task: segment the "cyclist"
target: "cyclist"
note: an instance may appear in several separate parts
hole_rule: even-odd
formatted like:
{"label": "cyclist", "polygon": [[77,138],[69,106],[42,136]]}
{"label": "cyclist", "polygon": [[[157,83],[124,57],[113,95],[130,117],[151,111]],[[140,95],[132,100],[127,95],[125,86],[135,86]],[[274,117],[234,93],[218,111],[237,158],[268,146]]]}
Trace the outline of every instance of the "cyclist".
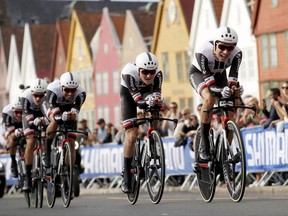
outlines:
{"label": "cyclist", "polygon": [[[47,88],[46,99],[44,102],[45,109],[47,109],[47,117],[49,118],[50,122],[46,130],[47,134],[44,159],[45,163],[45,167],[49,168],[50,166],[51,145],[56,133],[47,133],[57,130],[58,126],[62,121],[67,122],[68,120],[69,124],[65,124],[65,127],[69,127],[69,129],[77,130],[77,122],[80,109],[84,102],[86,98],[86,93],[80,85],[79,87],[80,79],[76,74],[70,72],[66,72],[61,75],[60,80],[56,80],[49,84]],[[74,149],[72,152],[72,162],[74,165],[75,158],[75,148],[74,148],[76,137],[76,133],[68,133],[69,140],[68,140],[71,145],[71,149]],[[46,169],[46,174],[50,176],[50,169]]]}
{"label": "cyclist", "polygon": [[41,107],[45,94],[47,90],[47,82],[43,79],[36,79],[32,82],[31,86],[22,93],[21,101],[23,109],[23,115],[22,120],[24,132],[24,135],[26,139],[25,159],[26,173],[26,178],[24,182],[23,189],[25,191],[30,191],[32,186],[32,181],[31,174],[33,159],[33,153],[35,146],[34,129],[38,126],[42,125],[44,126],[49,124],[48,120],[43,114]]}
{"label": "cyclist", "polygon": [[[235,30],[227,26],[224,26],[217,29],[214,36],[213,41],[206,41],[195,54],[192,64],[189,71],[189,79],[190,83],[195,90],[203,99],[203,105],[200,112],[201,124],[201,137],[202,137],[199,148],[199,159],[203,161],[207,161],[210,159],[209,154],[209,133],[211,121],[213,113],[212,112],[208,115],[204,111],[213,107],[216,101],[216,97],[221,96],[225,98],[229,98],[233,92],[241,101],[240,97],[243,93],[243,86],[236,87],[238,80],[238,73],[242,58],[242,52],[237,45],[238,40],[238,36]],[[230,70],[227,79],[226,69],[230,66]],[[237,99],[237,103],[241,102]],[[233,117],[233,113],[229,114]]]}
{"label": "cyclist", "polygon": [[141,109],[148,109],[156,105],[161,107],[163,101],[161,96],[162,76],[162,72],[158,68],[158,61],[156,56],[149,52],[143,52],[137,56],[135,62],[130,62],[124,66],[121,72],[121,87],[120,91],[121,103],[121,111],[123,127],[125,131],[124,156],[124,167],[123,172],[124,178],[120,189],[125,193],[131,192],[131,176],[130,172],[132,160],[135,152],[135,144],[138,134],[138,127],[134,127],[133,122],[136,118],[137,114],[137,107]]}
{"label": "cyclist", "polygon": [[17,178],[18,176],[18,171],[16,157],[17,146],[13,146],[16,144],[15,139],[16,137],[20,137],[23,135],[22,124],[22,106],[18,97],[16,101],[11,103],[4,107],[2,113],[3,125],[4,133],[4,137],[7,141],[7,148],[9,148],[9,152],[11,159],[11,173],[13,178]]}

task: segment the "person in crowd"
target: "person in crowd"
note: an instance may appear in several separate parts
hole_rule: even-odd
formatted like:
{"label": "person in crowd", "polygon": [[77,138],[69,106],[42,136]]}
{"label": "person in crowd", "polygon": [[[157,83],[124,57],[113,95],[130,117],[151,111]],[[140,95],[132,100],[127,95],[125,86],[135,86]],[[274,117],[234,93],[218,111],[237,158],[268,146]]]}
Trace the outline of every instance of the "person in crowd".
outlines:
{"label": "person in crowd", "polygon": [[88,127],[87,120],[85,119],[83,119],[79,122],[80,124],[78,128],[78,130],[82,130],[82,131],[87,133],[88,134],[87,138],[86,136],[82,134],[78,134],[77,137],[77,141],[78,141],[80,145],[87,146],[92,146],[93,144],[91,137],[91,133],[92,135],[90,128]]}
{"label": "person in crowd", "polygon": [[187,139],[186,134],[183,133],[183,128],[185,124],[186,123],[190,122],[189,117],[190,119],[190,112],[189,108],[183,108],[181,111],[181,116],[180,120],[179,120],[174,132],[173,135],[176,139],[175,145],[173,146],[177,147],[183,145],[187,143]]}
{"label": "person in crowd", "polygon": [[117,128],[116,129],[112,123],[108,123],[106,126],[106,136],[104,140],[104,143],[112,143],[118,131]]}
{"label": "person in crowd", "polygon": [[282,110],[282,107],[283,105],[279,100],[281,94],[279,88],[272,88],[268,91],[268,95],[270,99],[270,105],[271,103],[270,111],[267,110],[267,108],[263,109],[263,113],[268,117],[267,121],[263,124],[264,129],[269,128],[276,126],[277,123],[284,119],[284,116],[281,116],[279,110]]}
{"label": "person in crowd", "polygon": [[15,146],[16,143],[15,138],[23,136],[23,132],[22,127],[23,129],[22,120],[22,112],[23,110],[22,105],[19,98],[16,99],[16,100],[9,104],[4,107],[2,111],[3,127],[4,137],[7,142],[6,141],[6,146],[10,155],[11,159],[11,175],[14,179],[18,177],[18,171],[16,158],[17,146]]}
{"label": "person in crowd", "polygon": [[[238,78],[238,73],[242,58],[242,50],[237,46],[238,40],[238,36],[235,30],[227,26],[222,26],[216,30],[212,41],[207,41],[196,51],[189,73],[190,84],[198,94],[203,98],[203,104],[200,115],[201,121],[201,139],[199,147],[199,160],[205,162],[210,161],[209,152],[209,132],[213,113],[211,112],[208,114],[204,111],[213,107],[216,101],[217,97],[229,98],[233,94],[239,98],[236,101],[237,105],[241,103],[240,97],[243,93],[244,90],[242,85],[239,85]],[[226,68],[230,68],[227,79]],[[230,117],[233,118],[233,113],[230,111]]]}
{"label": "person in crowd", "polygon": [[[279,99],[280,103],[284,104],[283,105],[284,110],[285,108],[285,112],[283,112],[284,120],[287,121],[288,121],[288,115],[287,117],[288,111],[288,81],[287,81],[283,83],[281,89],[282,89],[281,96]],[[286,116],[285,114],[286,112]]]}
{"label": "person in crowd", "polygon": [[35,147],[35,140],[34,136],[36,127],[41,126],[46,127],[49,123],[49,121],[43,113],[41,108],[47,89],[48,83],[43,79],[35,79],[32,83],[29,88],[24,91],[21,96],[21,102],[23,109],[23,116],[22,120],[24,132],[24,135],[26,139],[25,159],[26,173],[26,178],[24,182],[23,189],[25,191],[31,191],[32,183],[32,172],[31,174],[33,159],[33,154]]}
{"label": "person in crowd", "polygon": [[152,107],[157,106],[161,108],[163,101],[161,94],[163,76],[162,72],[158,68],[158,61],[156,56],[149,52],[144,52],[137,55],[135,62],[130,62],[124,66],[121,72],[121,86],[120,90],[121,110],[121,117],[123,121],[123,126],[125,130],[124,159],[123,181],[120,189],[125,193],[131,192],[131,175],[130,171],[131,167],[132,159],[135,153],[135,142],[139,133],[139,128],[134,125],[133,122],[137,116],[137,107],[141,109],[148,110]]}
{"label": "person in crowd", "polygon": [[[43,103],[46,110],[47,110],[46,114],[50,121],[46,131],[47,135],[45,148],[44,151],[45,153],[44,158],[46,170],[46,175],[50,175],[51,167],[50,159],[51,151],[51,147],[53,140],[55,136],[55,133],[48,133],[57,130],[58,125],[62,124],[62,122],[70,122],[64,126],[75,130],[77,127],[77,123],[80,110],[86,98],[86,93],[84,89],[80,86],[80,80],[79,76],[75,73],[70,72],[66,72],[61,75],[60,80],[56,80],[49,84],[47,88],[46,99]],[[75,149],[72,152],[72,162],[74,165],[76,156],[75,146],[75,142],[77,134],[70,132],[68,134],[68,140],[71,145],[71,149]]]}
{"label": "person in crowd", "polygon": [[113,141],[118,144],[124,144],[125,140],[125,130],[123,128],[122,122],[121,120],[121,124],[119,128],[117,133],[116,133]]}
{"label": "person in crowd", "polygon": [[97,143],[101,145],[102,144],[104,144],[105,139],[107,135],[106,124],[105,120],[103,118],[99,118],[101,119],[98,119],[96,127],[97,129]]}
{"label": "person in crowd", "polygon": [[[166,118],[175,119],[179,119],[178,109],[178,105],[175,101],[171,102],[169,106],[169,110],[164,117]],[[174,132],[174,123],[171,121],[163,120],[162,125],[162,129],[163,131],[167,131],[168,135],[169,136],[173,136]]]}

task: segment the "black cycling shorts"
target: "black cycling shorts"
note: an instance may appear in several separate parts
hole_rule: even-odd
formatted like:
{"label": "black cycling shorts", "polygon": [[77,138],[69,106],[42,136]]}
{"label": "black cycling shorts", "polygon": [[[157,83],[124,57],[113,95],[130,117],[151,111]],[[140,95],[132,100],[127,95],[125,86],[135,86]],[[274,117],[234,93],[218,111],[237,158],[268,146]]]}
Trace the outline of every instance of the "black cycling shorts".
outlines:
{"label": "black cycling shorts", "polygon": [[[189,72],[189,81],[191,85],[196,91],[200,96],[201,94],[201,92],[206,86],[203,76],[203,73],[200,71],[194,66],[192,66]],[[227,86],[228,82],[226,72],[226,70],[222,71],[224,72],[214,74],[214,78],[216,83],[216,86],[222,88],[226,86]]]}
{"label": "black cycling shorts", "polygon": [[[133,99],[130,92],[127,87],[121,86],[120,91],[121,111],[121,116],[123,124],[123,128],[127,130],[127,129],[132,128],[135,126],[130,123],[132,122],[136,119],[137,115],[137,105]],[[143,98],[144,98],[148,95],[153,93],[153,90],[152,85],[148,85],[140,90],[140,92]]]}

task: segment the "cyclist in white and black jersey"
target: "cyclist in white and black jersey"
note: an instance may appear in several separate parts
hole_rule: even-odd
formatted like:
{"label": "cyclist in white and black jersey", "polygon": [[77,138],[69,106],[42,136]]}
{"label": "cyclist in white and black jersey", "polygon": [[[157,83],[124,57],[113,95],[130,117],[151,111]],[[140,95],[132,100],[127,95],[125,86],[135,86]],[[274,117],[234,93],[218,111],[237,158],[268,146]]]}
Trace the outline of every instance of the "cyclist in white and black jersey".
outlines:
{"label": "cyclist in white and black jersey", "polygon": [[17,148],[15,140],[16,137],[20,137],[23,135],[22,124],[22,111],[23,111],[19,98],[16,98],[18,99],[9,104],[4,107],[2,111],[2,116],[3,122],[2,124],[4,132],[4,136],[6,143],[11,159],[11,173],[13,178],[17,178],[18,176],[18,171],[16,157]]}
{"label": "cyclist in white and black jersey", "polygon": [[23,92],[21,96],[21,103],[23,108],[22,123],[23,123],[24,135],[26,139],[25,159],[26,173],[26,178],[24,182],[23,189],[25,191],[30,191],[32,186],[32,179],[31,174],[33,159],[33,153],[35,146],[34,129],[38,126],[42,125],[45,126],[49,124],[49,121],[44,114],[41,109],[47,88],[47,82],[43,79],[35,79],[32,83],[30,87]]}
{"label": "cyclist in white and black jersey", "polygon": [[[242,58],[242,52],[238,46],[237,48],[238,37],[237,33],[230,27],[225,26],[217,29],[214,36],[213,41],[206,41],[201,48],[195,52],[195,54],[189,73],[189,80],[191,85],[202,98],[203,100],[203,104],[200,115],[201,119],[201,136],[202,138],[199,151],[200,160],[207,161],[209,160],[209,155],[207,146],[209,145],[209,139],[208,141],[211,120],[212,118],[212,113],[207,114],[204,110],[212,108],[216,101],[216,96],[220,96],[225,98],[229,98],[233,92],[240,98],[243,93],[243,86],[235,87],[239,85],[238,80],[238,73]],[[226,69],[230,67],[228,76],[227,77]],[[238,99],[236,103],[240,103]]]}
{"label": "cyclist in white and black jersey", "polygon": [[130,172],[132,159],[135,153],[134,145],[136,141],[138,134],[138,127],[134,127],[133,122],[136,118],[137,114],[137,107],[141,109],[146,109],[152,107],[156,105],[161,107],[163,100],[161,96],[161,89],[163,77],[162,72],[158,68],[158,61],[155,55],[149,52],[145,52],[138,55],[135,62],[130,62],[124,66],[121,72],[121,87],[120,91],[121,103],[121,112],[123,124],[123,128],[125,129],[124,158],[124,180],[122,184],[121,188],[124,193],[128,193],[131,192],[131,176]]}
{"label": "cyclist in white and black jersey", "polygon": [[[60,76],[60,80],[56,80],[49,84],[47,88],[47,99],[44,103],[46,107],[47,111],[47,116],[50,121],[46,131],[47,133],[57,130],[58,125],[62,123],[62,121],[70,123],[65,125],[65,126],[75,130],[77,129],[77,122],[79,113],[82,106],[86,98],[86,93],[84,89],[79,85],[80,81],[79,77],[75,74],[70,72],[66,72]],[[51,145],[54,138],[56,134],[51,132],[47,137],[45,148],[45,154],[44,158],[46,167],[50,167],[50,161]],[[74,148],[76,137],[76,133],[68,133],[69,141],[71,145],[71,149],[76,149]],[[75,158],[75,150],[72,153],[72,161],[74,164]],[[48,168],[46,174],[49,175],[49,170]]]}

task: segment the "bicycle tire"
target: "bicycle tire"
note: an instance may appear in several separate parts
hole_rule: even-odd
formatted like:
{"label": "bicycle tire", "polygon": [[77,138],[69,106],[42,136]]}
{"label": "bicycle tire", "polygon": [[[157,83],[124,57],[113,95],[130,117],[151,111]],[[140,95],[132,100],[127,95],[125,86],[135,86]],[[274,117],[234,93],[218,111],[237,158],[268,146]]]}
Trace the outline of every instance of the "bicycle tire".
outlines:
{"label": "bicycle tire", "polygon": [[73,178],[74,195],[75,197],[79,197],[80,193],[80,187],[79,176],[79,172],[77,167],[74,167]]}
{"label": "bicycle tire", "polygon": [[47,204],[49,208],[53,208],[55,204],[56,196],[56,187],[57,169],[59,160],[58,159],[58,152],[51,151],[51,162],[53,162],[52,166],[51,177],[45,177],[46,185],[46,194]]}
{"label": "bicycle tire", "polygon": [[[243,142],[242,137],[239,130],[237,126],[233,121],[229,120],[227,123],[226,132],[227,136],[232,134],[233,137],[230,148],[226,149],[224,143],[222,143],[221,155],[222,159],[222,166],[224,179],[227,186],[228,193],[231,199],[235,202],[240,202],[242,199],[245,192],[246,180],[246,162],[245,151]],[[227,143],[229,142],[227,139]]]}
{"label": "bicycle tire", "polygon": [[128,202],[132,205],[134,205],[137,201],[139,196],[140,186],[140,147],[140,140],[137,140],[135,144],[135,155],[133,158],[131,168],[132,173],[131,180],[131,187],[132,191],[131,193],[127,193]]}
{"label": "bicycle tire", "polygon": [[72,153],[71,147],[69,142],[66,141],[64,144],[63,154],[63,158],[64,160],[61,166],[60,172],[61,172],[60,176],[61,186],[61,193],[63,206],[67,208],[70,204],[72,196],[73,179],[73,170]]}
{"label": "bicycle tire", "polygon": [[34,150],[33,154],[33,158],[32,171],[32,186],[30,195],[31,199],[31,206],[35,208],[39,207],[38,206],[38,183],[37,179],[38,171],[38,156],[36,152]]}
{"label": "bicycle tire", "polygon": [[194,170],[196,173],[200,194],[203,200],[208,203],[212,201],[214,197],[215,193],[216,185],[216,180],[215,163],[216,162],[212,161],[208,163],[200,163],[198,159],[199,157],[198,151],[201,139],[201,128],[199,127],[194,138],[195,142],[195,150],[194,148],[195,154],[195,161]]}
{"label": "bicycle tire", "polygon": [[153,130],[150,135],[149,141],[150,147],[150,154],[149,152],[146,156],[145,171],[146,176],[145,177],[147,184],[147,188],[149,195],[150,199],[152,203],[157,204],[161,201],[164,190],[165,184],[165,156],[163,142],[161,137],[158,131],[157,130]]}
{"label": "bicycle tire", "polygon": [[43,152],[41,148],[40,149],[38,152],[39,156],[38,159],[39,157],[38,164],[39,169],[38,172],[37,185],[38,189],[37,187],[38,206],[40,208],[42,208],[43,204],[43,192],[44,182],[43,177],[44,173],[43,168],[43,162],[42,164],[43,158]]}
{"label": "bicycle tire", "polygon": [[27,206],[30,207],[31,205],[30,199],[30,195],[29,192],[24,192],[24,195]]}

